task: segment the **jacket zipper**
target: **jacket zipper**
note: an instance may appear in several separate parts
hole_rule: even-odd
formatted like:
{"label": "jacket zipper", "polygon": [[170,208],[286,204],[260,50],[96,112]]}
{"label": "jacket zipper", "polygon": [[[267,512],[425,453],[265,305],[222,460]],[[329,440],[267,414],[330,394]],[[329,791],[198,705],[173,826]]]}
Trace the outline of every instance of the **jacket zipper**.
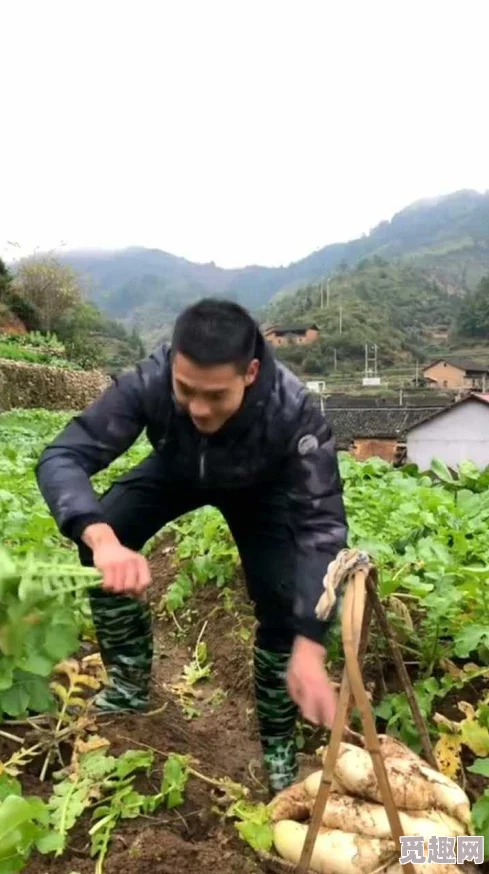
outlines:
{"label": "jacket zipper", "polygon": [[203,481],[205,476],[205,448],[207,444],[205,439],[202,439],[201,444],[201,448],[199,460],[199,477],[200,481]]}

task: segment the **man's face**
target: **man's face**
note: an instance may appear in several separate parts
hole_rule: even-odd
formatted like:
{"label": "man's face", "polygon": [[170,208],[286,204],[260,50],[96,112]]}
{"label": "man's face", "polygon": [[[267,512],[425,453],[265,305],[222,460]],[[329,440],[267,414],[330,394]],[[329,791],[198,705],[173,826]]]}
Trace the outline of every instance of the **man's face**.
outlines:
{"label": "man's face", "polygon": [[246,388],[254,382],[258,374],[259,361],[255,359],[251,362],[246,373],[239,373],[234,364],[215,365],[206,367],[199,366],[178,351],[173,359],[172,370],[173,389],[177,403],[186,411],[197,429],[204,434],[212,434],[218,431],[240,408]]}

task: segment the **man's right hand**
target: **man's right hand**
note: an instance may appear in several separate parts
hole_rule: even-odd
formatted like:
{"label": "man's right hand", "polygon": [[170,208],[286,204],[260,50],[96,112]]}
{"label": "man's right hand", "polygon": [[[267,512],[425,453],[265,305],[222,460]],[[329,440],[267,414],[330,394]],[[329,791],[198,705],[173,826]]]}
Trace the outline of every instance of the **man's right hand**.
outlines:
{"label": "man's right hand", "polygon": [[141,596],[151,583],[151,575],[149,565],[146,559],[138,553],[123,546],[120,542],[112,529],[104,523],[98,523],[87,526],[81,538],[92,549],[94,566],[103,574],[103,589],[118,594]]}

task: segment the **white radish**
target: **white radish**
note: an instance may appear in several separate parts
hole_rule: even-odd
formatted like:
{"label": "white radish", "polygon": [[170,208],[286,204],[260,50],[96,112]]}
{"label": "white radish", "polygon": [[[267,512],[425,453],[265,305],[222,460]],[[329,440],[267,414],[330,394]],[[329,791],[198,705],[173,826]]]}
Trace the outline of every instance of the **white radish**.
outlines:
{"label": "white radish", "polygon": [[428,781],[431,787],[435,798],[435,802],[433,806],[440,808],[462,822],[466,825],[470,825],[470,803],[466,794],[459,785],[444,774],[434,770],[426,766],[421,766],[420,771],[421,775]]}
{"label": "white radish", "polygon": [[[380,840],[338,830],[323,828],[318,832],[309,868],[318,874],[369,874],[389,859],[395,856],[395,844],[391,841]],[[275,824],[273,831],[273,838],[277,853],[284,859],[295,865],[299,863],[307,832],[307,825],[288,820],[283,820]]]}
{"label": "white radish", "polygon": [[398,739],[388,735],[378,735],[380,745],[383,758],[408,758],[414,760],[418,765],[423,766],[427,763],[416,753],[410,748],[404,744]]}
{"label": "white radish", "polygon": [[[401,757],[400,751],[398,755],[386,756],[384,763],[396,807],[406,810],[426,810],[430,808],[440,808],[451,816],[467,825],[470,820],[470,803],[462,788],[452,780],[427,766],[418,763],[415,758],[408,755]],[[383,801],[370,753],[363,749],[350,744],[342,743],[339,751],[334,773],[334,777],[344,788],[345,793],[379,802]],[[314,772],[304,783],[306,791],[313,797],[317,793],[321,772]]]}
{"label": "white radish", "polygon": [[306,791],[303,783],[294,784],[278,793],[268,805],[270,816],[272,822],[277,822],[281,820],[294,820],[298,822],[308,819],[311,809],[311,800]]}
{"label": "white radish", "polygon": [[[429,863],[420,863],[415,865],[416,874],[461,874],[461,870],[455,864]],[[404,874],[404,867],[398,862],[391,865],[386,868],[384,874]]]}
{"label": "white radish", "polygon": [[[322,820],[324,826],[333,829],[340,829],[346,832],[351,832],[382,839],[392,839],[392,834],[390,824],[383,804],[368,801],[346,795],[331,794],[328,799]],[[466,834],[464,825],[446,814],[433,809],[423,811],[398,811],[404,835],[421,835],[427,840],[431,835],[448,836],[457,836]],[[310,799],[311,811],[314,800]],[[290,819],[297,819],[294,815]],[[301,819],[307,818],[302,815]]]}

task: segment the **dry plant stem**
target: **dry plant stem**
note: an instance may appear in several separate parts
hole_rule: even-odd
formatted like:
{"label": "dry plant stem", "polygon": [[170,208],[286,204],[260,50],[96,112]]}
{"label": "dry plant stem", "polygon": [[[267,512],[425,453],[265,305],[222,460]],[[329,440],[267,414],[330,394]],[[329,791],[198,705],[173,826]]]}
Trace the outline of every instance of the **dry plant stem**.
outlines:
{"label": "dry plant stem", "polygon": [[23,741],[23,739],[4,731],[0,731],[0,736],[8,740],[15,741],[13,742],[20,744],[22,747]]}
{"label": "dry plant stem", "polygon": [[[5,771],[12,765],[16,765],[16,760],[22,755],[25,759],[26,755],[30,761],[52,747],[56,746],[65,738],[77,733],[75,725],[70,725],[59,731],[55,737],[50,735],[31,747],[27,748],[23,747],[11,756],[9,760],[2,765]],[[47,730],[41,729],[35,728],[42,734],[47,734]]]}
{"label": "dry plant stem", "polygon": [[46,722],[50,722],[50,714],[41,714],[36,716],[23,719],[19,719],[5,720],[4,724],[8,726],[18,725],[19,726],[24,726],[28,725],[37,728],[38,723]]}
{"label": "dry plant stem", "polygon": [[[63,766],[63,763],[58,744],[66,729],[61,728],[64,719],[73,694],[76,687],[76,681],[70,678],[66,698],[63,702],[59,712],[57,722],[54,731],[53,746],[56,750],[60,761]],[[52,759],[53,747],[48,752],[43,765],[39,780],[43,782],[47,772],[48,767]],[[68,726],[70,733],[76,726],[76,721],[72,726]]]}
{"label": "dry plant stem", "polygon": [[[48,767],[52,760],[53,747],[57,748],[59,741],[59,730],[61,722],[61,717],[54,730],[53,745],[49,748],[43,764],[39,779],[42,783],[45,779]],[[58,756],[59,754],[59,748],[58,750]]]}
{"label": "dry plant stem", "polygon": [[[173,818],[165,819],[161,819],[148,815],[140,814],[140,818],[151,822],[151,827],[165,827],[173,822]],[[188,825],[186,820],[201,816],[205,812],[204,808],[187,813],[185,818],[175,807],[172,812],[175,816],[183,821],[188,831]],[[125,826],[125,832],[130,833],[134,832],[139,833],[141,832],[141,825],[131,827]]]}
{"label": "dry plant stem", "polygon": [[417,730],[422,744],[425,758],[433,769],[440,771],[433,752],[426,723],[419,708],[411,681],[407,672],[396,641],[391,633],[384,609],[377,592],[374,580],[376,580],[376,574],[373,569],[366,581],[367,592],[380,627],[388,643],[399,678],[406,694]]}
{"label": "dry plant stem", "polygon": [[[212,778],[207,776],[188,765],[187,770],[189,774],[197,778],[208,785],[221,789],[223,788],[224,784],[223,780]],[[150,745],[135,740],[126,736],[121,735],[117,736],[122,740],[128,741],[135,745],[149,750],[164,758],[169,758],[172,753],[165,752]]]}
{"label": "dry plant stem", "polygon": [[168,706],[168,702],[165,702],[164,704],[157,708],[146,713],[142,713],[141,715],[146,718],[161,714],[162,713],[166,710]]}
{"label": "dry plant stem", "polygon": [[[48,752],[45,758],[39,779],[42,783],[45,779],[48,767],[52,760],[53,749],[51,748]],[[58,742],[56,739],[55,744],[58,753],[58,757],[62,765],[64,764],[61,758],[58,747],[57,746]]]}
{"label": "dry plant stem", "polygon": [[[147,712],[142,712],[138,713],[138,719],[147,719],[160,714],[166,710],[168,706],[168,702],[166,702],[158,708]],[[105,719],[101,722],[101,717],[98,716],[97,723],[101,728],[105,728],[112,725],[117,722],[117,721],[120,716],[125,714],[116,714],[110,718]],[[109,716],[109,712],[107,715]]]}
{"label": "dry plant stem", "polygon": [[179,632],[182,634],[184,633],[184,629],[182,628],[178,622],[178,621],[174,612],[171,612],[170,615]]}
{"label": "dry plant stem", "polygon": [[[347,672],[356,703],[359,709],[365,733],[366,747],[370,754],[372,763],[384,804],[396,848],[401,856],[402,850],[400,838],[403,834],[403,830],[388,778],[383,758],[372,712],[364,686],[361,672],[355,652],[355,621],[359,603],[365,602],[366,590],[365,572],[357,572],[354,583],[351,587],[353,594],[354,606],[352,611],[345,611],[343,631]],[[403,870],[408,874],[415,874],[415,869],[413,863],[409,862],[403,865]]]}
{"label": "dry plant stem", "polygon": [[203,625],[201,630],[198,636],[194,649],[196,662],[199,669],[201,669],[201,667],[198,656],[198,649],[202,639],[208,623],[208,620],[206,620]]}
{"label": "dry plant stem", "polygon": [[23,747],[11,756],[7,762],[2,763],[2,769],[7,774],[12,767],[20,768],[25,766],[44,750],[44,746],[40,744],[37,744],[29,748],[25,748]]}

